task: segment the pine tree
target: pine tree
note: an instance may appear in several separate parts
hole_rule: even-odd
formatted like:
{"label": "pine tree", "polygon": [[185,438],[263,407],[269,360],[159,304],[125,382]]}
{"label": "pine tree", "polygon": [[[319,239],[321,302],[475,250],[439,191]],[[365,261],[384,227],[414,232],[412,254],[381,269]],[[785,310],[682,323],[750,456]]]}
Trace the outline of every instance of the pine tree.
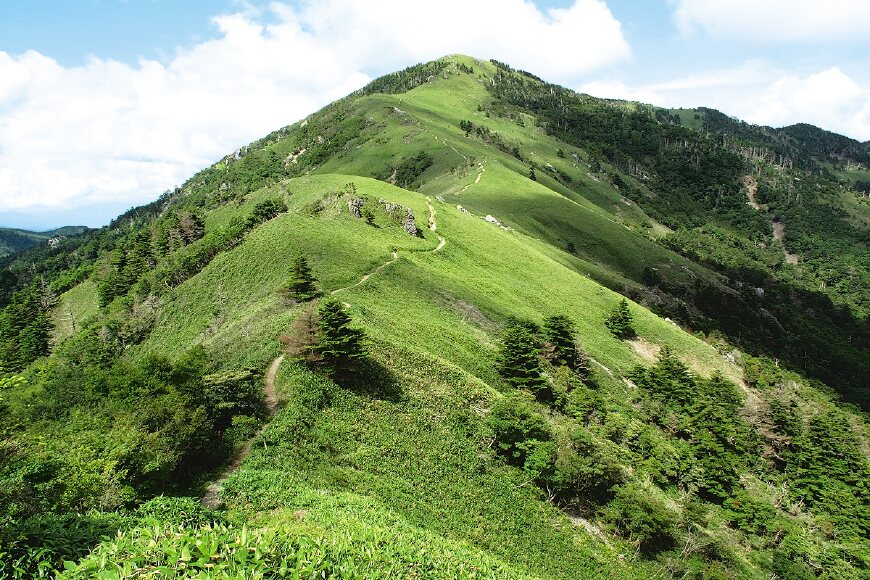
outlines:
{"label": "pine tree", "polygon": [[574,324],[566,315],[554,315],[545,320],[543,329],[545,341],[544,355],[555,366],[567,366],[583,379],[588,378],[589,370],[587,357],[578,347],[575,337],[576,330]]}
{"label": "pine tree", "polygon": [[539,341],[530,329],[530,325],[519,322],[514,322],[508,326],[503,334],[500,348],[497,358],[498,371],[508,383],[515,387],[529,388],[540,399],[548,400],[552,398],[552,393],[543,375],[541,367]]}
{"label": "pine tree", "polygon": [[320,358],[323,365],[328,366],[337,377],[352,371],[355,365],[363,360],[366,354],[363,344],[364,336],[363,331],[350,327],[351,319],[345,310],[341,302],[333,299],[322,301],[318,310],[319,317],[318,326],[318,342],[312,347],[311,352]]}
{"label": "pine tree", "polygon": [[307,301],[317,296],[317,290],[315,280],[312,272],[305,256],[299,255],[294,260],[291,270],[291,275],[287,285],[288,292],[294,298],[300,301]]}
{"label": "pine tree", "polygon": [[621,339],[633,338],[636,334],[633,325],[633,317],[631,313],[626,299],[624,297],[615,308],[605,322],[605,326],[617,337]]}
{"label": "pine tree", "polygon": [[320,317],[315,304],[309,304],[290,326],[288,332],[279,338],[286,354],[292,359],[299,360],[312,364],[318,364],[322,362],[322,357],[313,350],[318,343],[319,337]]}

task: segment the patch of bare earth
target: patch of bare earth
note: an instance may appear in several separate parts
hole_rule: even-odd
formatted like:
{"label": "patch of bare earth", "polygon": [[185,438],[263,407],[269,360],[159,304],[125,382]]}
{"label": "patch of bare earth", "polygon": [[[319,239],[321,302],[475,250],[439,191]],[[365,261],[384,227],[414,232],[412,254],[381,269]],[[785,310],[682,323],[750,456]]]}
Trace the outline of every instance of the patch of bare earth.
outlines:
{"label": "patch of bare earth", "polygon": [[656,361],[661,350],[661,347],[642,338],[631,339],[626,341],[640,357],[649,362],[653,362]]}

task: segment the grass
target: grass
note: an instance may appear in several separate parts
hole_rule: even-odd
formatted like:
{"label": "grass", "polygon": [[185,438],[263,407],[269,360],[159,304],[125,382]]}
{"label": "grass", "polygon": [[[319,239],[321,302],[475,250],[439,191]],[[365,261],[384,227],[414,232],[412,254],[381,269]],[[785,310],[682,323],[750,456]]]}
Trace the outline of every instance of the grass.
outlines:
{"label": "grass", "polygon": [[[634,558],[635,546],[612,536],[606,543],[555,507],[524,473],[497,458],[484,420],[490,408],[509,389],[494,370],[498,336],[511,316],[542,322],[547,315],[564,314],[575,323],[583,348],[594,360],[603,417],[589,437],[618,451],[620,460],[643,473],[645,456],[628,446],[626,433],[643,434],[667,451],[671,438],[639,420],[634,406],[641,396],[621,378],[650,357],[612,336],[602,323],[622,296],[606,288],[634,288],[647,266],[660,265],[687,277],[713,275],[649,240],[667,231],[610,185],[603,174],[589,175],[589,152],[568,148],[543,134],[531,117],[485,116],[491,101],[482,84],[495,71],[491,64],[457,56],[456,61],[475,68],[475,74],[455,74],[454,66],[430,83],[402,95],[375,95],[357,99],[350,106],[367,120],[365,134],[307,175],[274,184],[204,214],[207,231],[223,227],[264,199],[282,197],[290,210],[252,230],[241,244],[219,256],[164,297],[148,338],[127,351],[134,359],[153,353],[175,358],[194,345],[203,344],[226,368],[265,367],[279,352],[278,338],[300,311],[282,292],[294,256],[305,254],[324,294],[335,292],[367,335],[375,364],[365,383],[345,390],[287,361],[280,369],[278,386],[283,408],[254,443],[251,455],[223,486],[231,525],[174,530],[139,528],[102,545],[71,577],[85,577],[98,562],[127,560],[145,571],[169,565],[164,555],[181,544],[193,551],[204,542],[225,546],[218,559],[228,575],[303,565],[306,573],[366,577],[601,578],[662,576],[659,565]],[[649,352],[668,345],[699,375],[719,373],[739,381],[741,373],[711,346],[631,302],[639,343]],[[347,199],[362,196],[375,208],[380,198],[412,209],[423,237],[410,236],[378,209],[372,226],[348,214]],[[389,169],[422,149],[433,155],[433,164],[423,173],[420,191],[408,191],[360,175],[389,175]],[[65,310],[79,323],[96,311],[94,284],[88,281],[64,294],[55,312],[60,340],[72,330],[62,325]],[[247,568],[237,560],[242,526],[263,555],[293,551],[302,558]],[[486,126],[521,149],[525,162],[462,132],[457,123],[464,119]],[[548,421],[566,433],[572,418],[546,411]],[[437,232],[426,228],[429,201],[435,209]],[[529,159],[539,167],[537,181],[528,180]],[[674,490],[656,491],[665,501],[676,505]],[[491,213],[508,227],[500,227],[482,219]]]}
{"label": "grass", "polygon": [[[348,215],[346,184],[353,181],[357,195],[373,200],[383,199],[412,208],[421,227],[428,216],[427,197],[379,181],[343,175],[316,175],[289,180],[247,196],[240,205],[226,206],[206,219],[207,227],[218,227],[236,215],[245,215],[257,201],[279,195],[285,197],[291,210],[253,230],[239,246],[222,254],[164,298],[153,331],[129,356],[158,353],[174,358],[194,344],[204,344],[228,368],[247,366],[265,367],[278,351],[277,339],[299,310],[280,292],[295,253],[305,253],[325,294],[339,288],[355,322],[367,332],[383,374],[359,394],[331,387],[328,402],[317,413],[304,391],[318,388],[312,375],[287,363],[282,369],[278,383],[286,406],[267,429],[242,468],[225,483],[225,501],[239,520],[268,534],[271,542],[302,538],[350,546],[337,552],[357,561],[373,545],[399,552],[384,552],[384,562],[426,562],[420,546],[431,545],[432,570],[453,570],[461,578],[470,561],[475,570],[497,570],[487,577],[603,577],[644,577],[654,574],[654,566],[641,562],[617,563],[626,546],[607,547],[548,503],[518,470],[504,466],[488,446],[482,416],[506,388],[493,369],[497,337],[508,316],[520,316],[540,322],[549,314],[565,313],[575,321],[585,350],[611,372],[599,371],[599,382],[617,398],[632,399],[618,377],[644,361],[629,345],[610,336],[602,322],[620,297],[574,269],[571,258],[534,237],[499,227],[433,199],[438,231],[423,230],[423,238],[414,238],[380,215],[373,226]],[[638,332],[648,343],[671,346],[703,373],[730,370],[715,350],[637,305],[632,305]],[[61,303],[77,304],[78,312],[93,307],[95,296],[90,282],[66,293]],[[126,550],[145,550],[142,529],[122,541]],[[360,278],[390,260],[395,249],[399,257],[358,286]],[[447,241],[436,253],[439,234]],[[190,531],[210,537],[213,530]]]}
{"label": "grass", "polygon": [[96,285],[93,280],[88,279],[62,294],[52,312],[52,321],[53,329],[51,338],[52,343],[56,344],[73,335],[89,318],[97,315],[99,311]]}

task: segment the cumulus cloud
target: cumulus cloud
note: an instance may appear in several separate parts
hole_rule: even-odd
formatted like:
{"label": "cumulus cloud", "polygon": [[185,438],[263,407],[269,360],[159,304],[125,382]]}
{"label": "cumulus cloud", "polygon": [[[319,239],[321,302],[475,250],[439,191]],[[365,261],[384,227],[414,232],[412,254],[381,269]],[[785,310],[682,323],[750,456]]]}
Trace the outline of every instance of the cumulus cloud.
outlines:
{"label": "cumulus cloud", "polygon": [[759,61],[754,61],[737,68],[718,70],[661,83],[639,86],[631,86],[618,81],[586,83],[578,90],[596,96],[640,101],[664,107],[711,107],[752,123],[776,126],[805,122],[861,140],[870,140],[870,87],[862,86],[837,67],[832,67],[805,76],[781,70]]}
{"label": "cumulus cloud", "polygon": [[576,0],[569,8],[541,10],[528,0],[444,0],[438,3],[410,3],[397,0],[372,1],[326,0],[295,5],[273,3],[265,14],[247,11],[215,17],[216,38],[179,50],[165,62],[144,59],[133,65],[95,57],[81,66],[65,67],[36,51],[14,56],[0,51],[0,212],[126,201],[140,204],[241,145],[300,118],[365,84],[371,76],[450,53],[462,52],[486,58],[494,57],[568,83],[593,70],[625,58],[630,53],[619,24],[602,0]]}
{"label": "cumulus cloud", "polygon": [[756,42],[822,41],[851,39],[863,39],[870,24],[870,4],[865,0],[830,0],[823,2],[810,0],[670,0],[676,23],[682,32],[690,33],[699,29],[715,36],[730,38],[738,37]]}

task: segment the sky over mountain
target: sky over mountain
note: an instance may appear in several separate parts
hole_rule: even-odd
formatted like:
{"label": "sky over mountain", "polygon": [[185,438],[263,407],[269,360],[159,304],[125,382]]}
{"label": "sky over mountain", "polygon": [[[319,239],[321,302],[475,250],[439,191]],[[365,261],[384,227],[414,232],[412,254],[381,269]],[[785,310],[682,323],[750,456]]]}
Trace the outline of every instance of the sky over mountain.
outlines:
{"label": "sky over mountain", "polygon": [[598,96],[636,99],[664,106],[710,106],[753,122],[778,126],[805,121],[864,140],[870,139],[870,74],[865,65],[870,43],[862,32],[870,26],[870,4],[854,0],[809,1],[619,0],[444,0],[438,3],[339,0],[282,2],[131,0],[85,0],[75,3],[52,0],[41,3],[0,3],[0,224],[39,228],[69,223],[100,225],[124,209],[151,199],[227,153],[354,90],[375,76],[454,52],[502,60],[556,82]]}

